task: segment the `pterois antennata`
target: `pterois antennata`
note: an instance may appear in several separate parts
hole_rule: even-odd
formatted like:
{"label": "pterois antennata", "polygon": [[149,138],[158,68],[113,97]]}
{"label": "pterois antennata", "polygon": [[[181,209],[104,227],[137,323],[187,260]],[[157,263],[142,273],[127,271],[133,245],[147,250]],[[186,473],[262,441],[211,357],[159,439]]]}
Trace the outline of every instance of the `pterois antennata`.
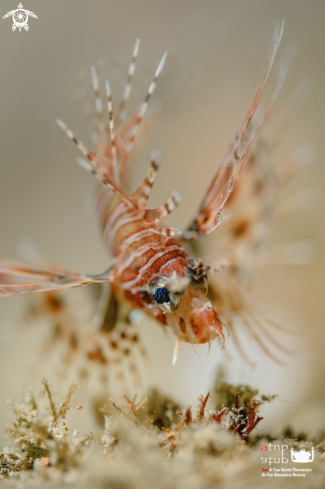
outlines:
{"label": "pterois antennata", "polygon": [[[146,205],[161,162],[161,154],[158,150],[151,153],[151,160],[147,174],[141,185],[130,194],[127,190],[124,181],[127,163],[149,102],[163,68],[167,52],[161,59],[144,101],[135,115],[125,122],[125,106],[130,96],[131,86],[139,45],[137,39],[123,97],[114,115],[109,81],[105,80],[109,121],[105,124],[96,71],[92,68],[92,77],[95,96],[97,120],[96,152],[87,149],[61,120],[57,121],[59,125],[79,148],[86,158],[78,162],[99,180],[96,188],[97,208],[105,243],[114,258],[108,270],[99,276],[92,276],[76,273],[43,260],[43,267],[25,265],[4,259],[0,260],[0,296],[36,292],[46,292],[51,299],[56,290],[97,283],[109,284],[110,289],[101,323],[101,330],[109,335],[117,327],[120,307],[127,304],[128,310],[142,310],[162,326],[171,329],[176,337],[174,362],[177,356],[181,341],[197,344],[209,343],[218,337],[224,343],[224,321],[232,329],[232,316],[238,314],[252,332],[250,313],[242,305],[239,288],[229,286],[229,282],[236,283],[236,263],[231,263],[225,270],[224,286],[208,288],[208,275],[225,267],[224,261],[207,266],[193,255],[198,246],[201,238],[216,230],[223,223],[223,210],[237,195],[237,182],[245,166],[255,187],[251,194],[252,199],[260,199],[264,183],[254,149],[262,124],[270,111],[284,80],[286,67],[281,68],[273,93],[264,112],[256,124],[252,120],[263,94],[283,32],[283,25],[276,28],[265,71],[245,118],[223,159],[204,198],[197,214],[186,231],[161,226],[162,222],[180,202],[180,195],[176,192],[160,207],[148,210]],[[224,226],[231,230],[234,239],[241,236],[259,220],[258,212],[262,213],[262,206],[256,204],[254,222],[225,220]]]}

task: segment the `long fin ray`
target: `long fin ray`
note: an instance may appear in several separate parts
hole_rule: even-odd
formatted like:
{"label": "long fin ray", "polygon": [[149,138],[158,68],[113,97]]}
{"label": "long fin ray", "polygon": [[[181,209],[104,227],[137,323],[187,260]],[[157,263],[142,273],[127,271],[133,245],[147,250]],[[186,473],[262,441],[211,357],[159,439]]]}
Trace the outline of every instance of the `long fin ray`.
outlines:
{"label": "long fin ray", "polygon": [[149,197],[159,168],[161,163],[161,152],[156,150],[151,151],[151,161],[146,177],[142,183],[128,198],[139,208],[143,208],[145,207]]}
{"label": "long fin ray", "polygon": [[41,270],[12,260],[0,259],[0,297],[10,296],[10,295],[36,292],[40,292],[64,289],[88,284],[105,282],[109,281],[109,273],[103,274],[99,276],[95,277],[76,273],[58,266],[57,272],[52,266],[52,270]]}
{"label": "long fin ray", "polygon": [[131,91],[131,83],[133,76],[135,72],[136,64],[136,60],[138,55],[139,49],[140,40],[139,37],[136,41],[135,46],[133,52],[132,59],[129,67],[127,80],[125,85],[122,99],[118,107],[116,115],[116,121],[117,127],[124,121],[125,117],[125,108],[128,101],[130,97]]}
{"label": "long fin ray", "polygon": [[163,69],[163,68],[167,54],[167,51],[162,58],[159,64],[152,82],[151,83],[143,103],[140,106],[137,113],[136,121],[132,129],[130,138],[128,146],[128,151],[130,152],[133,146],[135,139],[143,118],[147,109],[149,101],[154,91],[159,77]]}
{"label": "long fin ray", "polygon": [[169,215],[178,205],[181,201],[181,196],[178,191],[174,191],[171,196],[166,202],[165,204],[157,208],[145,211],[144,215],[144,219],[149,225],[154,226],[159,223]]}
{"label": "long fin ray", "polygon": [[[58,119],[56,121],[58,125],[62,128],[67,135],[78,147],[94,167],[96,171],[95,175],[107,186],[123,200],[130,208],[134,206],[128,198],[118,186],[110,174],[114,166],[113,162],[87,149],[75,136],[62,120]],[[108,175],[102,168],[106,165],[110,171]],[[87,169],[85,165],[83,166]]]}
{"label": "long fin ray", "polygon": [[200,210],[197,216],[189,227],[188,239],[192,239],[194,236],[191,230],[198,234],[208,234],[218,227],[222,218],[222,209],[232,190],[234,182],[233,178],[236,172],[240,172],[245,164],[250,150],[265,119],[278,94],[278,85],[282,86],[283,76],[283,69],[279,76],[280,83],[278,83],[262,121],[254,132],[241,156],[238,155],[239,146],[243,139],[247,131],[251,126],[251,122],[265,89],[283,33],[284,22],[281,26],[277,25],[275,29],[271,48],[271,52],[261,81],[250,106],[243,123],[236,135],[228,151],[223,159],[215,176],[200,207]]}

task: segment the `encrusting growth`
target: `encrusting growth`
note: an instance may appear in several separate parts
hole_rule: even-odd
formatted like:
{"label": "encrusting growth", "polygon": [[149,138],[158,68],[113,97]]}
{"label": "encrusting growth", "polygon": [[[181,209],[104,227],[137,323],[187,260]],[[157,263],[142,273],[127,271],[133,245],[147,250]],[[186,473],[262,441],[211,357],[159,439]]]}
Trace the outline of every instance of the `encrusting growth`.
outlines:
{"label": "encrusting growth", "polygon": [[[123,407],[111,400],[111,407],[101,408],[105,418],[105,426],[87,435],[82,435],[76,432],[70,433],[66,413],[70,408],[82,408],[71,399],[77,385],[72,385],[64,401],[58,407],[47,381],[43,381],[49,407],[41,405],[32,394],[31,389],[27,389],[24,403],[11,405],[15,416],[13,427],[5,430],[15,442],[16,448],[5,448],[0,455],[0,479],[16,479],[19,487],[32,483],[34,488],[43,487],[44,482],[76,483],[80,487],[102,488],[104,483],[114,487],[118,480],[121,488],[146,487],[152,478],[159,480],[159,489],[171,487],[171,480],[184,480],[184,487],[188,487],[188,480],[194,489],[213,488],[221,479],[227,489],[235,485],[228,486],[229,474],[236,467],[236,477],[245,483],[247,475],[247,463],[260,476],[261,467],[260,456],[260,443],[276,439],[260,432],[254,437],[252,433],[263,419],[257,415],[257,410],[262,401],[256,399],[257,392],[246,386],[235,386],[224,382],[213,389],[214,394],[220,388],[229,405],[210,411],[208,404],[221,402],[215,394],[199,397],[197,407],[179,410],[175,401],[153,390],[141,402],[137,402],[137,396],[125,398],[127,406]],[[287,428],[283,434],[286,446],[309,449],[313,446],[317,454],[324,451],[324,435],[307,442],[306,435],[298,437]],[[316,475],[314,488],[321,488],[317,481],[322,479]],[[320,463],[318,470],[325,470]]]}
{"label": "encrusting growth", "polygon": [[[58,407],[48,382],[45,378],[42,382],[44,389],[42,396],[46,395],[48,402],[49,410],[36,400],[30,388],[27,388],[24,403],[13,405],[8,402],[16,418],[12,427],[5,430],[15,442],[18,448],[14,450],[6,449],[0,456],[0,477],[10,477],[15,473],[26,470],[56,470],[65,472],[79,465],[83,456],[91,445],[103,446],[103,439],[108,434],[104,429],[104,433],[97,432],[87,436],[76,434],[70,435],[66,414],[71,408],[81,409],[80,405],[71,400],[77,388],[77,384],[73,382],[66,397]],[[149,400],[146,396],[141,402],[137,403],[137,394],[131,398],[125,396],[127,408],[122,408],[110,398],[111,406],[135,425],[142,428],[142,437],[146,431],[156,433],[156,444],[162,448],[165,454],[175,454],[184,431],[187,427],[212,424],[219,424],[224,431],[231,431],[244,440],[262,418],[256,417],[256,409],[259,404],[254,401],[249,413],[245,416],[237,394],[233,409],[223,408],[219,412],[207,411],[207,403],[211,393],[199,398],[199,405],[194,411],[190,408],[181,411],[177,411],[177,404],[155,391],[151,391]],[[118,434],[111,433],[111,446],[118,445],[121,441]],[[158,421],[156,410],[160,411],[166,409],[170,410]],[[107,424],[112,415],[106,408],[99,409],[107,418]],[[155,406],[154,412],[150,406]]]}

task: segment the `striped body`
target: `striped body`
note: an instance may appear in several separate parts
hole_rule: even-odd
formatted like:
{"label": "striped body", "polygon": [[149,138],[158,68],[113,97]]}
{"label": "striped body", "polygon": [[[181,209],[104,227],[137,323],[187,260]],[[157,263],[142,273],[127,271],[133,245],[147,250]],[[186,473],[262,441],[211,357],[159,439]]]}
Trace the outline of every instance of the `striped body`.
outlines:
{"label": "striped body", "polygon": [[[205,343],[213,339],[217,336],[216,332],[208,329],[209,325],[218,328],[218,333],[222,335],[222,324],[215,312],[205,308],[209,303],[195,291],[190,291],[178,290],[182,297],[179,308],[174,312],[161,310],[150,291],[150,283],[156,279],[162,278],[168,281],[168,277],[177,276],[179,280],[183,277],[187,286],[192,282],[198,285],[192,270],[193,266],[187,254],[183,243],[173,237],[163,235],[150,228],[143,218],[145,211],[141,209],[131,209],[117,196],[112,192],[99,183],[97,194],[97,208],[102,228],[105,243],[109,250],[117,258],[112,270],[115,294],[124,300],[128,301],[133,308],[141,308],[162,325],[171,327],[178,338],[185,342],[198,343]],[[198,302],[197,314],[191,304],[194,299]],[[203,322],[201,316],[209,316],[208,324],[205,317]],[[206,282],[206,277],[202,276],[201,281]]]}
{"label": "striped body", "polygon": [[[159,166],[160,155],[151,156],[151,162],[145,181],[130,195],[121,183],[127,161],[150,99],[162,70],[166,55],[162,58],[144,101],[136,114],[124,125],[125,103],[130,94],[130,82],[133,75],[139,45],[136,43],[128,75],[127,85],[114,122],[111,92],[109,82],[105,81],[109,122],[106,127],[103,123],[102,105],[100,100],[98,80],[94,68],[92,72],[97,114],[97,136],[96,147],[98,154],[91,152],[80,143],[63,123],[59,123],[92,164],[90,170],[103,182],[98,186],[97,205],[105,244],[115,257],[115,262],[110,270],[112,289],[122,302],[125,298],[133,307],[143,309],[161,324],[171,327],[178,339],[175,351],[177,355],[180,340],[193,343],[205,343],[217,337],[224,341],[223,325],[207,298],[207,273],[218,270],[218,266],[205,267],[199,262],[188,256],[185,247],[186,241],[208,234],[216,229],[222,221],[223,208],[249,157],[251,149],[263,122],[275,99],[283,80],[283,75],[279,80],[264,117],[256,129],[252,129],[251,121],[264,91],[282,34],[283,24],[275,33],[270,57],[260,84],[242,125],[239,129],[204,198],[199,211],[188,230],[182,233],[182,239],[176,239],[174,231],[157,226],[176,206],[180,200],[176,192],[165,204],[157,209],[147,210],[146,205]],[[164,291],[163,296],[167,294],[167,301],[162,303],[156,300],[156,291]],[[249,140],[239,155],[239,147],[246,133]],[[108,132],[110,136],[110,144],[106,144]]]}

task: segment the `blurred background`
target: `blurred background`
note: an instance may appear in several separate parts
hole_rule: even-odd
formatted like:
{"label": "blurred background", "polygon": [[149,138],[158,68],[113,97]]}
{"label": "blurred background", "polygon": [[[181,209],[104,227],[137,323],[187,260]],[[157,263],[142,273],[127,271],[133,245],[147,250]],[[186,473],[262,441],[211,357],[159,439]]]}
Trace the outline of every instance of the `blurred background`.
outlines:
{"label": "blurred background", "polygon": [[[279,59],[289,41],[295,43],[297,50],[284,87],[265,132],[271,135],[279,128],[284,104],[299,81],[308,78],[314,86],[312,93],[287,127],[283,141],[276,155],[278,165],[285,164],[298,146],[306,142],[315,149],[315,161],[303,168],[286,188],[288,195],[306,187],[311,188],[318,204],[296,214],[274,231],[278,240],[311,240],[315,249],[315,260],[308,265],[264,267],[254,275],[255,288],[265,291],[268,316],[292,332],[282,341],[295,352],[282,367],[266,357],[248,337],[245,341],[246,352],[255,361],[255,367],[247,366],[232,347],[231,337],[228,342],[231,361],[214,344],[208,357],[206,346],[193,351],[190,345],[182,345],[177,365],[172,368],[174,337],[165,335],[157,325],[147,320],[141,321],[140,332],[151,359],[150,366],[142,365],[143,391],[154,385],[184,405],[195,402],[198,396],[207,392],[213,383],[218,365],[224,365],[231,383],[248,383],[266,393],[278,394],[280,398],[261,410],[267,428],[276,432],[289,423],[299,430],[317,430],[321,427],[325,400],[324,309],[324,203],[322,199],[325,171],[322,159],[324,154],[325,74],[323,63],[325,36],[323,24],[325,4],[314,0],[202,0],[92,0],[26,0],[23,7],[37,14],[38,19],[29,18],[29,32],[12,32],[12,18],[0,20],[0,105],[1,113],[0,204],[0,256],[17,259],[17,244],[22,237],[30,237],[46,257],[72,270],[98,273],[108,268],[110,259],[104,248],[95,218],[89,213],[89,194],[92,178],[74,163],[79,151],[55,124],[56,117],[62,118],[86,145],[92,147],[87,118],[83,116],[76,97],[78,74],[84,69],[86,84],[90,86],[90,66],[96,64],[100,74],[110,77],[115,102],[121,95],[135,40],[139,36],[141,41],[129,112],[135,109],[144,96],[161,56],[168,50],[166,65],[150,105],[149,115],[142,130],[147,133],[138,147],[130,173],[133,188],[142,180],[148,164],[150,147],[163,149],[164,159],[150,202],[151,207],[160,205],[176,187],[183,194],[183,203],[167,221],[171,226],[186,227],[195,212],[222,156],[239,125],[257,86],[275,23],[286,19]],[[26,301],[22,296],[0,300],[0,369],[1,373],[0,410],[1,429],[11,419],[10,409],[3,404],[8,398],[20,402],[25,384],[30,383],[38,394],[41,390],[40,380],[46,375],[60,397],[75,378],[67,369],[64,381],[58,384],[53,373],[58,364],[40,363],[31,376],[27,367],[35,361],[49,331],[46,323],[32,327],[13,327]],[[2,0],[2,16],[17,7],[15,0]],[[85,431],[90,421],[87,408],[78,416]],[[277,74],[273,70],[269,84],[273,88]]]}

